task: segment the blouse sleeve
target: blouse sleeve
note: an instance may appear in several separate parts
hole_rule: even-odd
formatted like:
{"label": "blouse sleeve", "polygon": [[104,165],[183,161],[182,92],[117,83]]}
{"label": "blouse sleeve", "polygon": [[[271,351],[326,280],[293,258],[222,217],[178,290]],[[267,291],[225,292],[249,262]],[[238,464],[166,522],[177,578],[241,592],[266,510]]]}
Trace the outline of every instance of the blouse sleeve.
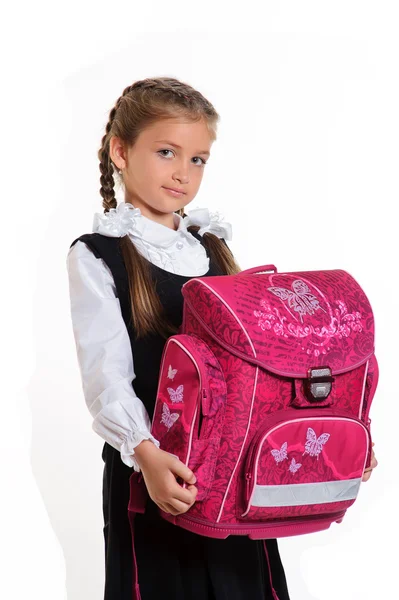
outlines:
{"label": "blouse sleeve", "polygon": [[151,424],[149,416],[142,401],[137,397],[132,386],[135,377],[132,351],[129,336],[121,312],[120,305],[112,275],[107,265],[102,259],[95,256],[85,243],[78,241],[69,250],[67,257],[67,266],[69,285],[71,318],[83,391],[87,407],[93,418],[92,429],[113,447],[120,451],[122,461],[136,471],[140,470],[137,462],[133,457],[135,447],[145,439],[149,439],[159,447],[159,442],[150,433]]}

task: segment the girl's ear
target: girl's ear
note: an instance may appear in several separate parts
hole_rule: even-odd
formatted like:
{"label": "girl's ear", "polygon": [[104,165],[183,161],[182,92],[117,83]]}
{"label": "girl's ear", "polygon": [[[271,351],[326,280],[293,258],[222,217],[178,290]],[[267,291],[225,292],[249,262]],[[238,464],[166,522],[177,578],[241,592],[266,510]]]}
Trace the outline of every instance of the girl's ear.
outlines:
{"label": "girl's ear", "polygon": [[117,169],[122,169],[126,167],[126,150],[124,144],[120,138],[116,136],[112,136],[109,143],[110,149],[110,157]]}

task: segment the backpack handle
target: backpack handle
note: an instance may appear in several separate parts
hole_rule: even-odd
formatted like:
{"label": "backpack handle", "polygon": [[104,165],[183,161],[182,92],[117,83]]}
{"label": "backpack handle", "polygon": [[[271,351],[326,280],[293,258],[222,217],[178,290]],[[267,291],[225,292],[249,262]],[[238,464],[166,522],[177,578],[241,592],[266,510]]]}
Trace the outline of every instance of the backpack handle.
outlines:
{"label": "backpack handle", "polygon": [[277,268],[273,265],[264,265],[266,266],[255,267],[239,272],[238,275],[254,273],[259,273],[267,271],[272,271],[276,273],[277,273]]}

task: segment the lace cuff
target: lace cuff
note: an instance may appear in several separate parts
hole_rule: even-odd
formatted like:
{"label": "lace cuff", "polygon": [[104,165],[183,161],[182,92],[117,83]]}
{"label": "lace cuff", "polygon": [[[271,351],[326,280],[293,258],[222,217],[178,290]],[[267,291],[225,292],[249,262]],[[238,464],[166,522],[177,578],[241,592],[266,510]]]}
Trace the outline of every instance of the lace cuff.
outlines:
{"label": "lace cuff", "polygon": [[124,441],[120,448],[121,459],[128,467],[133,467],[136,472],[140,472],[140,468],[137,462],[134,458],[134,448],[138,445],[144,440],[151,440],[159,449],[160,442],[153,437],[148,431],[139,431],[134,434],[132,438]]}

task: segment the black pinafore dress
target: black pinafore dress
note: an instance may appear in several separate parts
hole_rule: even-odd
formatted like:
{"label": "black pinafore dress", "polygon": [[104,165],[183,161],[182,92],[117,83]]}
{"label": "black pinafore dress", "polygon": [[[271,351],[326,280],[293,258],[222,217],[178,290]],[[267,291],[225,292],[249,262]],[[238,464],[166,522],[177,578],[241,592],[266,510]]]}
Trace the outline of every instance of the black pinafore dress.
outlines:
{"label": "black pinafore dress", "polygon": [[[133,600],[139,596],[143,600],[277,600],[290,600],[284,571],[275,539],[255,541],[245,536],[230,536],[224,540],[208,538],[185,530],[163,520],[159,515],[155,503],[149,498],[145,513],[135,515],[133,536],[128,518],[129,480],[134,470],[122,462],[119,452],[105,441],[102,454],[104,463],[103,482],[103,502],[105,557],[105,583],[104,600]],[[132,325],[127,273],[119,247],[119,239],[93,233],[80,236],[71,245],[80,240],[87,244],[97,258],[102,258],[111,270],[117,291],[122,313],[130,338],[135,369],[134,391],[143,402],[151,419],[154,411],[161,358],[166,340],[158,335],[152,334],[135,341]],[[167,317],[178,328],[182,322],[183,300],[180,287],[192,277],[174,274],[150,263],[157,291]],[[217,265],[210,260],[209,271],[201,277],[221,274]],[[204,245],[200,234],[192,234]],[[138,582],[135,593],[134,583],[137,576]]]}

